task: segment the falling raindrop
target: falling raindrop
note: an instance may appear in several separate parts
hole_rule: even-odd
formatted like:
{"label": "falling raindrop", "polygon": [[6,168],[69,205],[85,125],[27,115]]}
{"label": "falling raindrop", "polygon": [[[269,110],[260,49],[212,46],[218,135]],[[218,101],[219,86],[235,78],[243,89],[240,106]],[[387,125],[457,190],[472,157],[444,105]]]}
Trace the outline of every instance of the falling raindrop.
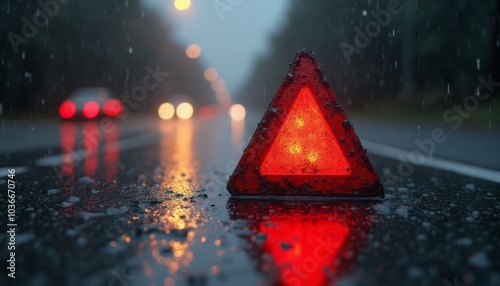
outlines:
{"label": "falling raindrop", "polygon": [[476,62],[477,70],[481,69],[480,68],[480,59],[478,58],[477,57]]}
{"label": "falling raindrop", "polygon": [[365,10],[363,10],[362,13],[363,16],[367,16],[367,11]]}
{"label": "falling raindrop", "polygon": [[128,49],[129,54],[132,54],[133,52],[133,48],[130,46]]}

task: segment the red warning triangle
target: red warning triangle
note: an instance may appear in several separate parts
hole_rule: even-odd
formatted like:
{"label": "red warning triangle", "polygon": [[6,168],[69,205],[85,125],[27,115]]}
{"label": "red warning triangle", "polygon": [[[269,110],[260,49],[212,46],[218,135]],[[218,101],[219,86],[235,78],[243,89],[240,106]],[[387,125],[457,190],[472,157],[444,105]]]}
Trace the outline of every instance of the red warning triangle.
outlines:
{"label": "red warning triangle", "polygon": [[260,172],[263,175],[294,175],[302,173],[305,175],[333,175],[346,176],[351,174],[351,168],[328,124],[321,112],[319,107],[309,87],[302,87],[293,103],[290,111],[286,117],[282,126],[266,155],[264,160],[261,165]]}
{"label": "red warning triangle", "polygon": [[379,179],[370,163],[366,153],[321,70],[312,52],[308,50],[302,50],[297,53],[288,73],[260,123],[234,172],[228,181],[227,188],[232,195],[311,196],[360,197],[373,197],[383,195],[383,188]]}

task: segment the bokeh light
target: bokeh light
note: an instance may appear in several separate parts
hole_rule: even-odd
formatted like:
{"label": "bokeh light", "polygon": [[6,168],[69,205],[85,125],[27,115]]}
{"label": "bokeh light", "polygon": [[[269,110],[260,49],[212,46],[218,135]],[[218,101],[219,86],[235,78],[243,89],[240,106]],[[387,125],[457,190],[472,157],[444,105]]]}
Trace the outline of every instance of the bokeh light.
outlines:
{"label": "bokeh light", "polygon": [[191,4],[191,1],[189,0],[175,0],[174,5],[177,10],[182,11],[183,11],[189,8]]}
{"label": "bokeh light", "polygon": [[67,119],[72,117],[75,115],[76,111],[76,106],[73,102],[68,100],[69,101],[65,101],[60,107],[59,111],[60,115],[63,119]]}
{"label": "bokeh light", "polygon": [[121,102],[117,99],[110,99],[106,101],[103,107],[103,111],[106,115],[111,116],[119,116],[122,110]]}
{"label": "bokeh light", "polygon": [[213,81],[218,78],[218,73],[216,69],[212,67],[210,67],[206,69],[204,73],[204,76],[207,81]]}
{"label": "bokeh light", "polygon": [[218,77],[219,78],[217,78],[211,82],[211,86],[214,91],[221,91],[226,90],[226,84],[224,80]]}
{"label": "bokeh light", "polygon": [[188,119],[192,117],[194,110],[191,104],[187,102],[183,102],[177,106],[176,111],[177,116],[181,119]]}
{"label": "bokeh light", "polygon": [[159,117],[164,120],[168,120],[172,118],[175,114],[175,110],[174,106],[170,103],[166,102],[166,103],[161,104],[158,110]]}
{"label": "bokeh light", "polygon": [[186,54],[188,57],[193,59],[199,57],[201,53],[201,49],[199,45],[195,44],[192,44],[188,46],[186,50]]}
{"label": "bokeh light", "polygon": [[302,149],[301,145],[297,143],[292,143],[289,148],[289,152],[294,155],[297,154],[301,153]]}
{"label": "bokeh light", "polygon": [[239,121],[243,120],[245,118],[246,114],[246,110],[244,106],[240,104],[233,104],[229,109],[229,114],[232,120]]}
{"label": "bokeh light", "polygon": [[99,113],[100,109],[99,105],[97,102],[93,101],[90,101],[86,103],[83,108],[83,114],[86,118],[91,119],[97,117]]}

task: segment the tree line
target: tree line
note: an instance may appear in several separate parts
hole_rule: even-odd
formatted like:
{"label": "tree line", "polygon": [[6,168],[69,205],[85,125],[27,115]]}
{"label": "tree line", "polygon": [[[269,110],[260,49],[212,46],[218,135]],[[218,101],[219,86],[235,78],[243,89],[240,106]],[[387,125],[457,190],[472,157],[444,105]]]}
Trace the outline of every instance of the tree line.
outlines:
{"label": "tree line", "polygon": [[478,76],[491,76],[500,82],[500,34],[499,30],[500,0],[487,0],[479,2],[463,0],[377,0],[370,1],[326,0],[309,1],[292,0],[286,23],[270,40],[270,49],[259,60],[247,83],[239,92],[240,99],[251,107],[260,108],[267,106],[279,85],[295,52],[303,48],[308,48],[314,51],[336,94],[342,104],[354,108],[365,107],[378,102],[390,102],[406,108],[442,108],[461,102],[465,97],[474,93]]}

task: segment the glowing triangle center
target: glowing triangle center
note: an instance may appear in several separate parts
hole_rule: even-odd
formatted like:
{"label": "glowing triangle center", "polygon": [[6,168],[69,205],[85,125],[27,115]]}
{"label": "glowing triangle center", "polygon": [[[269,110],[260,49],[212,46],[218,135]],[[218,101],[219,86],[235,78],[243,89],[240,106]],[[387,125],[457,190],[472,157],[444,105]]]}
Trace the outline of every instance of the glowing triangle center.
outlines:
{"label": "glowing triangle center", "polygon": [[347,176],[351,175],[351,168],[340,146],[329,125],[325,119],[311,90],[307,87],[303,87],[299,92],[277,135],[267,153],[260,167],[260,173],[263,175],[315,175],[338,176]]}

